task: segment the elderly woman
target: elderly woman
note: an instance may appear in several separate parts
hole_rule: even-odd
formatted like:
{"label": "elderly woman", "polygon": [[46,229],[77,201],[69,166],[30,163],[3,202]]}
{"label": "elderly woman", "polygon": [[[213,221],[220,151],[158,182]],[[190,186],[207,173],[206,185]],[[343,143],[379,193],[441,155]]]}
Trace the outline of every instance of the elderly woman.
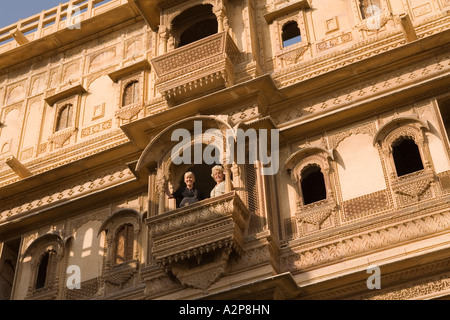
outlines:
{"label": "elderly woman", "polygon": [[212,197],[218,196],[225,193],[225,178],[224,169],[221,165],[217,165],[212,168],[212,172],[211,177],[215,180],[216,184],[216,185],[212,190],[210,194],[211,198]]}

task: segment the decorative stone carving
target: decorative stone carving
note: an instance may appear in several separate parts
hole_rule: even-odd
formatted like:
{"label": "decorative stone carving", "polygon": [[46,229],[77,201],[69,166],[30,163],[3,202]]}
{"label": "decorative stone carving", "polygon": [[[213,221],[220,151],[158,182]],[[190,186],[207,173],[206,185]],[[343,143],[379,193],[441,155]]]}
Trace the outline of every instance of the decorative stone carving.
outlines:
{"label": "decorative stone carving", "polygon": [[197,41],[154,58],[151,62],[158,76],[156,83],[157,88],[168,101],[176,102],[188,97],[206,93],[213,89],[222,86],[228,86],[234,84],[234,65],[240,60],[240,53],[236,45],[226,31],[222,32]]}
{"label": "decorative stone carving", "polygon": [[130,280],[137,273],[138,267],[138,261],[134,260],[119,265],[113,266],[110,270],[106,270],[103,275],[104,281],[111,284],[122,288],[124,284]]}
{"label": "decorative stone carving", "polygon": [[319,228],[324,221],[332,214],[337,210],[337,203],[333,200],[325,199],[302,207],[301,211],[297,212],[296,216],[299,221],[304,222],[315,225]]}
{"label": "decorative stone carving", "polygon": [[67,140],[77,131],[77,128],[71,127],[66,129],[58,131],[52,134],[48,137],[48,141],[55,144],[56,146],[61,147],[62,147]]}
{"label": "decorative stone carving", "polygon": [[204,291],[217,281],[226,271],[229,256],[232,250],[228,247],[213,253],[215,253],[214,261],[201,266],[201,259],[198,260],[198,267],[192,267],[185,263],[174,263],[172,266],[172,273],[177,277],[181,284],[192,288],[196,288]]}
{"label": "decorative stone carving", "polygon": [[277,56],[277,58],[281,60],[281,62],[285,64],[285,65],[289,65],[294,64],[301,60],[306,51],[309,49],[310,45],[306,44],[307,45],[303,45],[290,49],[281,51]]}
{"label": "decorative stone carving", "polygon": [[130,120],[137,115],[140,111],[144,109],[144,105],[142,102],[138,102],[130,105],[125,106],[121,108],[115,112],[115,116],[123,120]]}
{"label": "decorative stone carving", "polygon": [[149,265],[143,267],[141,271],[142,278],[145,282],[146,286],[144,291],[144,295],[148,297],[163,294],[169,291],[182,288],[179,281],[175,278],[168,275],[157,266],[155,265]]}
{"label": "decorative stone carving", "polygon": [[373,16],[368,18],[361,21],[357,26],[358,29],[366,31],[373,32],[379,31],[382,27],[384,27],[389,20],[392,19],[392,14],[389,12],[381,12]]}
{"label": "decorative stone carving", "polygon": [[68,300],[84,300],[96,298],[101,296],[103,288],[101,284],[101,278],[94,278],[89,280],[81,282],[80,285],[80,289],[72,289],[64,288],[63,293],[64,298]]}
{"label": "decorative stone carving", "polygon": [[[155,262],[166,270],[172,272],[184,285],[204,290],[216,281],[225,271],[231,250],[241,253],[243,249],[243,236],[248,224],[250,216],[249,211],[234,191],[229,193],[149,218],[145,221],[150,229],[150,233],[153,240],[152,254]],[[203,259],[209,260],[206,263],[202,262]]]}
{"label": "decorative stone carving", "polygon": [[349,221],[368,216],[376,213],[382,211],[390,209],[389,202],[389,198],[386,190],[383,190],[348,200],[343,202],[342,207],[344,212],[344,216],[343,218],[347,221]]}
{"label": "decorative stone carving", "polygon": [[433,195],[430,189],[431,186],[436,180],[435,174],[431,171],[423,170],[421,171],[415,172],[401,177],[392,183],[392,188],[399,197],[399,202],[403,205],[409,204],[413,202],[418,202],[425,199],[432,197]]}
{"label": "decorative stone carving", "polygon": [[450,225],[450,215],[448,211],[443,213],[430,214],[423,216],[383,227],[372,228],[361,233],[356,233],[347,237],[341,236],[333,242],[325,243],[313,248],[309,247],[298,249],[293,249],[292,252],[281,257],[281,261],[282,269],[288,271],[305,270],[319,265],[339,261],[343,259],[348,259],[353,256],[371,252],[387,247],[428,236],[431,234],[447,230]]}

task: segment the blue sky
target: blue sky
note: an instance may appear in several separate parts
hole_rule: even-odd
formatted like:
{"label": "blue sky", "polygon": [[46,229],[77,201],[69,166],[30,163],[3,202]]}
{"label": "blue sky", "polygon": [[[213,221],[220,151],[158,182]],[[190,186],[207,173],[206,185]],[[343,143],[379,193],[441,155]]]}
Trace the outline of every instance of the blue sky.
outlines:
{"label": "blue sky", "polygon": [[47,10],[59,5],[61,3],[65,3],[69,1],[63,0],[1,0],[0,19],[0,28],[7,26],[16,22],[20,20],[34,15],[39,13],[43,10]]}

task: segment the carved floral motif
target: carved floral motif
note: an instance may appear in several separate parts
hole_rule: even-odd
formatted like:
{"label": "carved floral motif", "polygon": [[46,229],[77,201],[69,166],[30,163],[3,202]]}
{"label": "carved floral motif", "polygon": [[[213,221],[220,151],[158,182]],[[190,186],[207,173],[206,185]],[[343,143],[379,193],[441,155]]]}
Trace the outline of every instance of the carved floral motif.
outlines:
{"label": "carved floral motif", "polygon": [[[146,219],[153,240],[152,252],[155,262],[166,270],[170,271],[185,285],[204,290],[217,280],[225,271],[228,259],[232,249],[241,254],[243,243],[243,234],[248,224],[250,213],[234,191],[218,197],[213,198]],[[209,264],[192,267],[188,267],[190,260],[195,259],[201,260],[211,254],[215,256],[214,261]]]}
{"label": "carved floral motif", "polygon": [[58,131],[54,133],[48,137],[48,141],[53,143],[57,146],[59,147],[63,146],[66,141],[77,131],[77,128],[71,127],[66,129]]}
{"label": "carved floral motif", "polygon": [[125,120],[130,120],[138,114],[144,108],[144,104],[142,102],[138,102],[130,105],[125,106],[116,111],[115,114],[116,117]]}

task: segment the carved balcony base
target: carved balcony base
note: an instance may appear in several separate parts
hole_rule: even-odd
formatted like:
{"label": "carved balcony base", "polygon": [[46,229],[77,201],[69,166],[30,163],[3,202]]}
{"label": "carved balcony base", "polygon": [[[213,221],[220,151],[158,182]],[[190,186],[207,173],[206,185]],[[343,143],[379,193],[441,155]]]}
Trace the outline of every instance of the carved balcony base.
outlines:
{"label": "carved balcony base", "polygon": [[400,206],[405,206],[425,200],[433,198],[434,195],[432,186],[436,182],[437,178],[435,174],[430,170],[425,169],[399,177],[392,184],[392,188],[397,198],[397,201]]}
{"label": "carved balcony base", "polygon": [[226,273],[228,259],[232,250],[230,247],[217,250],[209,255],[200,255],[191,259],[187,262],[176,263],[172,264],[172,272],[177,278],[183,286],[199,289],[204,291],[207,289]]}
{"label": "carved balcony base", "polygon": [[109,270],[106,270],[104,273],[103,278],[105,282],[113,285],[122,288],[124,284],[128,282],[137,272],[138,266],[138,261],[134,260],[118,265],[114,266]]}
{"label": "carved balcony base", "polygon": [[205,290],[214,283],[225,273],[230,255],[233,251],[240,255],[243,251],[244,233],[248,225],[250,215],[248,210],[235,192],[231,192],[221,196],[206,200],[153,217],[148,218],[146,222],[149,227],[153,241],[152,254],[155,262],[168,273],[173,274],[184,286]]}
{"label": "carved balcony base", "polygon": [[235,67],[240,60],[240,53],[236,45],[227,32],[222,32],[210,36],[174,50],[154,58],[151,62],[158,76],[156,83],[157,88],[170,105],[174,105],[212,92],[233,85],[235,77]]}

